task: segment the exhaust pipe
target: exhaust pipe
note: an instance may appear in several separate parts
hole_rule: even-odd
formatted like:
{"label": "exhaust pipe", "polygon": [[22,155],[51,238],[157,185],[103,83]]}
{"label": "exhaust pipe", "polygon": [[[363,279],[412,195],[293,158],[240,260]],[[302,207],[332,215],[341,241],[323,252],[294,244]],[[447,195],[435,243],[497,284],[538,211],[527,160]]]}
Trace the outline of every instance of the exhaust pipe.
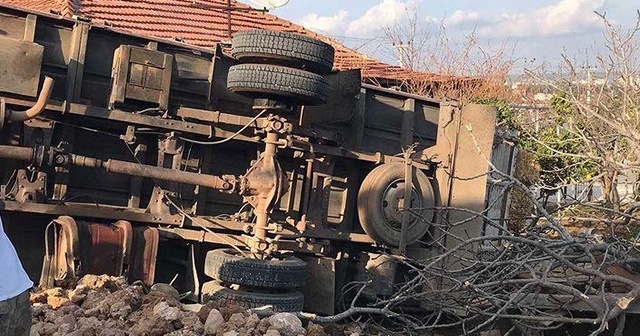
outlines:
{"label": "exhaust pipe", "polygon": [[3,101],[0,107],[0,127],[1,129],[5,121],[14,122],[21,122],[35,118],[45,110],[46,104],[49,98],[55,82],[53,78],[46,76],[43,85],[36,102],[32,107],[24,111],[5,110]]}
{"label": "exhaust pipe", "polygon": [[30,108],[24,111],[13,111],[9,110],[8,119],[11,122],[20,122],[32,119],[34,118],[43,112],[52,90],[54,82],[53,78],[46,76],[44,82],[44,83],[37,100],[36,104]]}

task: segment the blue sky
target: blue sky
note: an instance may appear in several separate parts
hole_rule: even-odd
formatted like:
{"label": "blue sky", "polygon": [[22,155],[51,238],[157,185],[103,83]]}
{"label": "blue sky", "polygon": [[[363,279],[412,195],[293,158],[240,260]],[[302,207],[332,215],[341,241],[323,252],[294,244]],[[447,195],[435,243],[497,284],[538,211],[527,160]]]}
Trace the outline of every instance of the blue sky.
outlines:
{"label": "blue sky", "polygon": [[602,39],[602,23],[592,11],[606,12],[607,16],[617,24],[630,27],[635,23],[636,10],[640,8],[640,2],[629,0],[543,0],[521,1],[493,0],[489,1],[467,0],[430,1],[425,0],[290,0],[286,6],[271,11],[271,13],[300,24],[306,27],[336,38],[344,43],[369,55],[393,63],[393,57],[388,50],[379,46],[389,42],[384,37],[383,26],[391,26],[405,19],[407,8],[417,8],[419,21],[427,27],[445,26],[447,33],[452,39],[462,41],[474,30],[481,44],[500,45],[506,42],[513,47],[514,57],[520,60],[558,62],[561,54],[577,59],[584,58],[600,47]]}

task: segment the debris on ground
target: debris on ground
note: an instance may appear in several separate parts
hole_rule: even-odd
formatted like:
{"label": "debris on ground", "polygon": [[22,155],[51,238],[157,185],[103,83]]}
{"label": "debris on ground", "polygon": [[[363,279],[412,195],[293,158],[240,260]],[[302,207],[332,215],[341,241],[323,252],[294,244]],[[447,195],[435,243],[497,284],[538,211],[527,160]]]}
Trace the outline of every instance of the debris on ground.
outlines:
{"label": "debris on ground", "polygon": [[69,289],[57,288],[38,291],[31,295],[33,322],[31,336],[156,336],[165,335],[170,336],[191,335],[242,336],[264,335],[277,336],[297,336],[301,335],[318,336],[350,336],[354,334],[352,326],[329,325],[325,326],[308,322],[303,323],[296,315],[289,313],[279,313],[266,317],[261,317],[238,306],[220,306],[215,300],[203,305],[184,305],[173,295],[165,290],[151,290],[147,292],[142,286],[130,285],[121,277],[86,275],[78,281],[76,285]]}

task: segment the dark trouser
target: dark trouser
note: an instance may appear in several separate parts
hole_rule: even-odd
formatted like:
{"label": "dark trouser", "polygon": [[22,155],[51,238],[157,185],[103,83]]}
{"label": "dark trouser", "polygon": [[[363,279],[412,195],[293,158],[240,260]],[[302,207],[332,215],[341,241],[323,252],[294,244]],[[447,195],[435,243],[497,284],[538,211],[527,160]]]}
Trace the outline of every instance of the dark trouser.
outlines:
{"label": "dark trouser", "polygon": [[29,299],[29,291],[25,291],[17,296],[0,302],[0,335],[7,336],[29,336],[31,325],[31,309]]}

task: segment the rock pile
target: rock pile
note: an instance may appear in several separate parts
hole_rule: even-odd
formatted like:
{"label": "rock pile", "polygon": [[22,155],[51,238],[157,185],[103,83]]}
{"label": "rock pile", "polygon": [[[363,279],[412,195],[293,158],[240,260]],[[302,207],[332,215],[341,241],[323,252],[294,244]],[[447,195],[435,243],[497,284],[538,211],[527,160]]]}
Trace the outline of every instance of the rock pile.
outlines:
{"label": "rock pile", "polygon": [[264,318],[236,306],[228,306],[222,307],[213,301],[203,305],[182,305],[176,297],[163,291],[146,291],[140,286],[129,286],[123,278],[88,275],[78,281],[77,285],[71,289],[56,288],[37,292],[31,295],[33,318],[32,336],[156,336],[165,335],[170,336],[193,335],[240,336],[266,335],[273,336],[296,336],[300,335],[319,336],[339,335],[344,336],[357,336],[363,332],[356,326],[323,326],[309,322],[306,326],[294,314],[280,313]]}

